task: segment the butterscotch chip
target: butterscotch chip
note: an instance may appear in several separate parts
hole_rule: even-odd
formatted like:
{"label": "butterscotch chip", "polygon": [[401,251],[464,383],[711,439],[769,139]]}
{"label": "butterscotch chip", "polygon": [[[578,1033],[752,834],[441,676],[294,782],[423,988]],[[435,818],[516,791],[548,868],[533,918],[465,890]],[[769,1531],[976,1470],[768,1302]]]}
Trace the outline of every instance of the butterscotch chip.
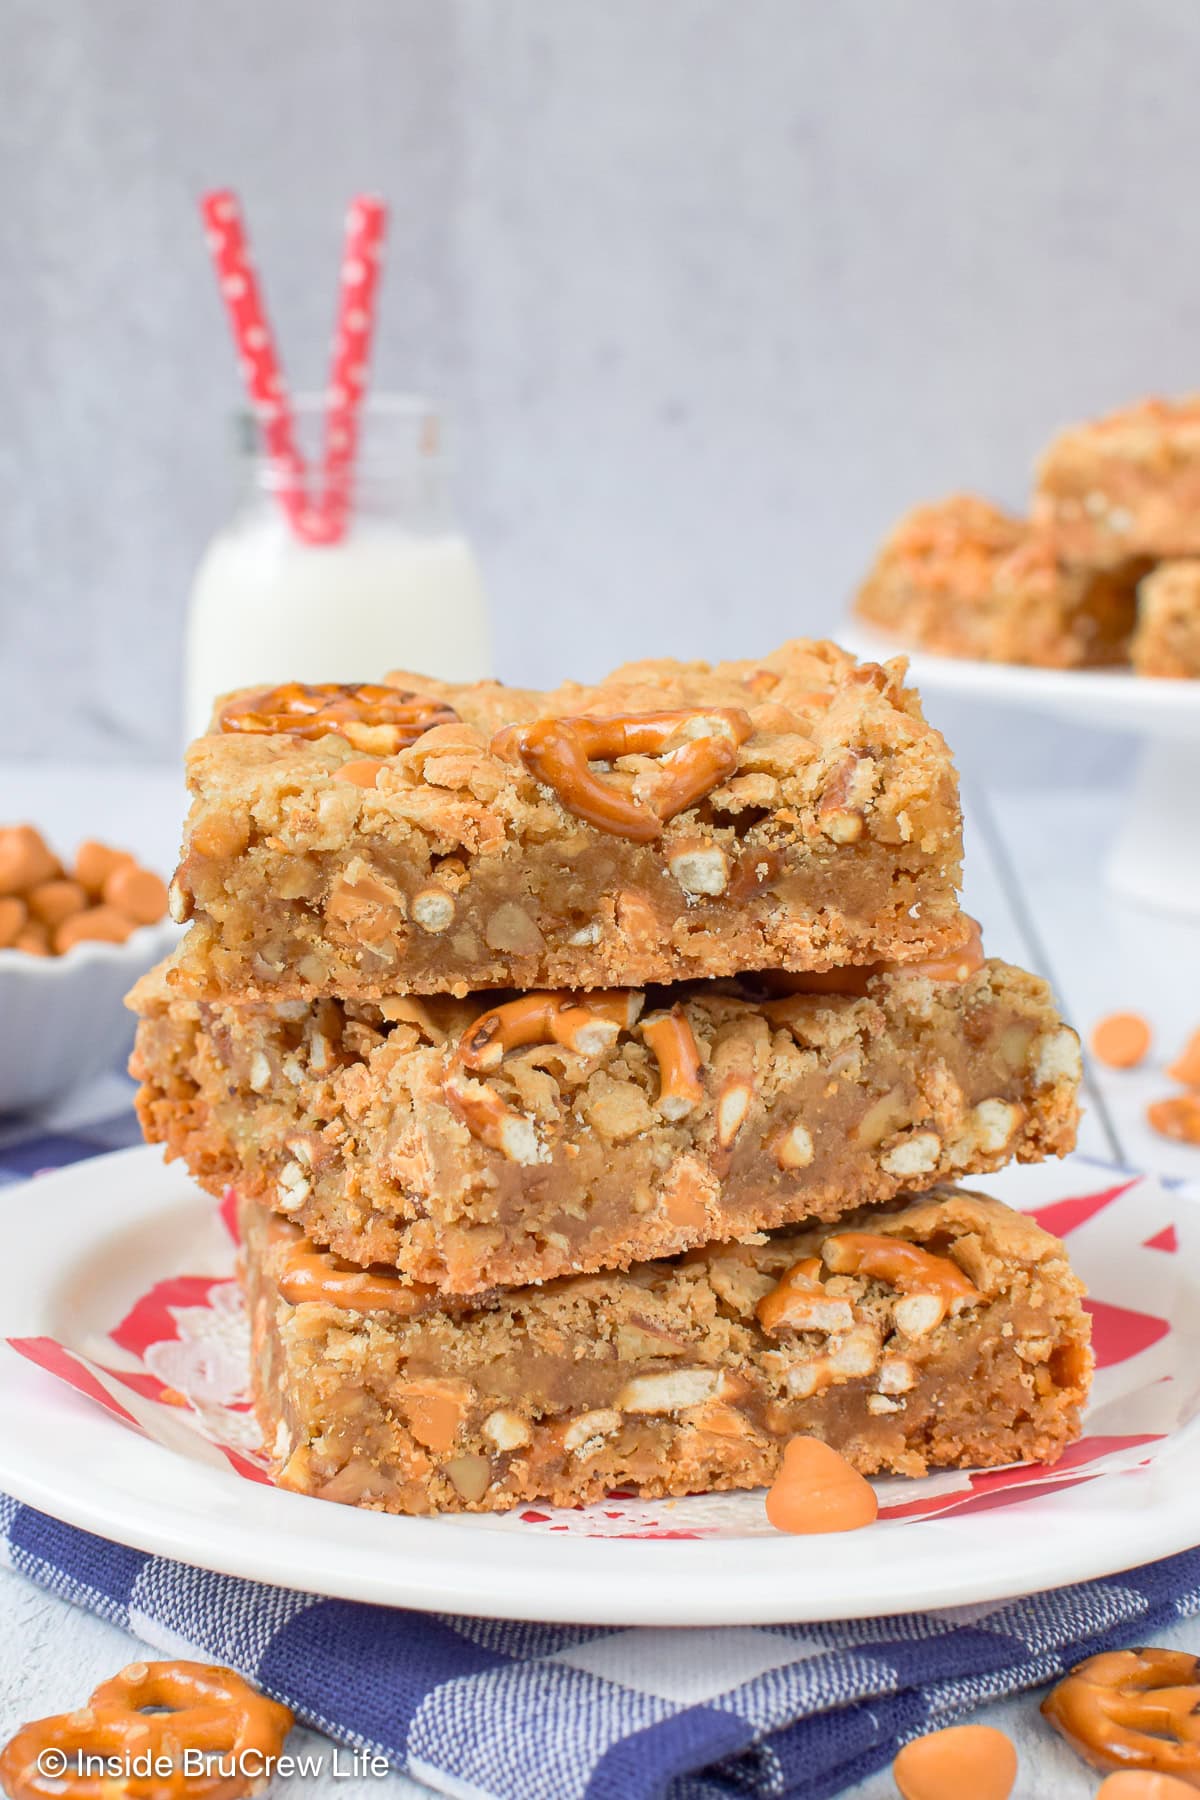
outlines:
{"label": "butterscotch chip", "polygon": [[135,922],[114,907],[102,904],[75,914],[58,926],[54,934],[54,947],[58,954],[64,954],[77,944],[87,941],[101,941],[119,944],[125,942],[136,928]]}
{"label": "butterscotch chip", "polygon": [[1015,1745],[1002,1731],[986,1725],[967,1725],[951,1727],[917,1738],[905,1746],[894,1761],[892,1774],[903,1800],[967,1800],[1008,1800],[1017,1778],[1018,1760]]}
{"label": "butterscotch chip", "polygon": [[88,904],[88,894],[79,882],[65,878],[44,882],[28,891],[26,902],[30,915],[52,929],[74,914],[83,910]]}
{"label": "butterscotch chip", "polygon": [[0,949],[12,946],[15,940],[27,923],[27,910],[23,901],[16,897],[0,897]]}
{"label": "butterscotch chip", "polygon": [[795,1437],[784,1448],[782,1466],[767,1495],[765,1504],[768,1520],[778,1531],[798,1535],[837,1533],[859,1529],[874,1523],[879,1507],[873,1489],[839,1451],[817,1438]]}
{"label": "butterscotch chip", "polygon": [[166,884],[157,874],[134,863],[119,865],[108,875],[103,888],[103,901],[137,923],[145,925],[156,923],[167,915],[169,901]]}
{"label": "butterscotch chip", "polygon": [[1090,1045],[1093,1055],[1106,1066],[1124,1069],[1133,1068],[1142,1061],[1150,1048],[1151,1030],[1146,1020],[1137,1013],[1114,1013],[1100,1020],[1092,1030]]}
{"label": "butterscotch chip", "polygon": [[1187,1093],[1163,1099],[1148,1106],[1147,1119],[1153,1129],[1161,1135],[1186,1143],[1200,1146],[1200,1094]]}
{"label": "butterscotch chip", "polygon": [[1143,1770],[1122,1770],[1108,1776],[1096,1791],[1095,1800],[1194,1800],[1196,1789],[1195,1784],[1171,1775]]}
{"label": "butterscotch chip", "polygon": [[46,928],[39,923],[29,921],[14,939],[11,947],[31,955],[40,956],[49,956],[51,952],[50,940]]}
{"label": "butterscotch chip", "polygon": [[376,786],[379,773],[384,765],[379,759],[363,758],[344,763],[335,773],[334,779],[349,782],[356,786],[370,790]]}
{"label": "butterscotch chip", "polygon": [[1191,1037],[1180,1055],[1166,1070],[1169,1075],[1184,1086],[1200,1088],[1200,1031],[1196,1031]]}
{"label": "butterscotch chip", "polygon": [[105,883],[114,870],[124,865],[133,863],[134,859],[129,852],[108,846],[96,840],[85,840],[79,847],[75,858],[74,877],[85,888],[92,899],[99,900]]}
{"label": "butterscotch chip", "polygon": [[59,863],[37,830],[29,825],[0,827],[0,897],[17,894],[56,877],[61,872]]}
{"label": "butterscotch chip", "polygon": [[190,831],[190,848],[197,856],[216,859],[236,856],[246,849],[252,835],[247,818],[231,816],[216,808],[193,813]]}

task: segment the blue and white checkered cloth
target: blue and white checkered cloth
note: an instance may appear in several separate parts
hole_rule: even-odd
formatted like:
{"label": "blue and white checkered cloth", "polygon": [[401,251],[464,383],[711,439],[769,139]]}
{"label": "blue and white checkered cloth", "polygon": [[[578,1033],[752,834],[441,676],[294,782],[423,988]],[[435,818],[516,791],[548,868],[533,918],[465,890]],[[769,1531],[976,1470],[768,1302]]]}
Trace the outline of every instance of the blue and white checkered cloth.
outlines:
{"label": "blue and white checkered cloth", "polygon": [[[902,1743],[993,1700],[1043,1684],[1087,1654],[1147,1640],[1200,1608],[1200,1549],[1125,1574],[1017,1601],[869,1621],[688,1631],[553,1626],[420,1614],[316,1597],[210,1573],[107,1542],[0,1496],[0,1561],[51,1591],[130,1630],[156,1649],[229,1664],[339,1742],[378,1753],[435,1790],[467,1800],[827,1800],[889,1763]],[[0,1145],[0,1184],[134,1140],[136,1134],[124,1115],[96,1127]]]}

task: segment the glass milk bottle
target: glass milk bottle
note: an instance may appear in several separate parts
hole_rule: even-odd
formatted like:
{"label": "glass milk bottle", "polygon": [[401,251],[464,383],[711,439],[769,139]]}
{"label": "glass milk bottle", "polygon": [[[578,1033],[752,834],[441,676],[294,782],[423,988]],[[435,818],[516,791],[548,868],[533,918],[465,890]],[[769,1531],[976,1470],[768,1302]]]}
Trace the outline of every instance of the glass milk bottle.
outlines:
{"label": "glass milk bottle", "polygon": [[[391,669],[412,670],[450,680],[475,680],[492,674],[488,613],[476,562],[451,513],[437,416],[421,399],[380,396],[365,405],[353,475],[351,508],[344,535],[332,543],[308,543],[297,535],[280,500],[283,472],[267,460],[253,414],[238,416],[243,500],[232,521],[211,542],[194,581],[187,624],[185,700],[189,737],[206,730],[215,696],[234,688],[262,684],[378,681]],[[295,404],[297,431],[319,432],[325,402],[313,399]],[[312,469],[309,490],[318,491],[320,474]]]}

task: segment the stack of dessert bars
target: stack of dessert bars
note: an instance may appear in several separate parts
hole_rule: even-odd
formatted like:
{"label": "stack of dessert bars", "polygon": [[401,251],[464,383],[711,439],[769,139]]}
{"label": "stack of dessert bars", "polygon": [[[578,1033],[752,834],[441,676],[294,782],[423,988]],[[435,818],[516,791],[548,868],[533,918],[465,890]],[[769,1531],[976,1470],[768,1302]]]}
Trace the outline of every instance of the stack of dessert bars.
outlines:
{"label": "stack of dessert bars", "polygon": [[531,1499],[578,1505],[620,1486],[650,1496],[756,1486],[770,1479],[790,1436],[818,1434],[866,1473],[1053,1459],[1076,1433],[1092,1367],[1080,1289],[1060,1244],[1023,1215],[949,1184],[1008,1163],[1065,1153],[1073,1143],[1080,1052],[1042,980],[985,956],[957,902],[962,824],[950,755],[896,664],[862,666],[831,644],[794,642],[758,662],[630,664],[598,685],[538,693],[396,675],[379,687],[286,687],[231,698],[188,756],[193,800],[173,904],[193,925],[176,954],[134,991],[142,1125],[211,1192],[239,1196],[257,1408],[278,1482],[305,1494],[404,1513],[501,1509]]}

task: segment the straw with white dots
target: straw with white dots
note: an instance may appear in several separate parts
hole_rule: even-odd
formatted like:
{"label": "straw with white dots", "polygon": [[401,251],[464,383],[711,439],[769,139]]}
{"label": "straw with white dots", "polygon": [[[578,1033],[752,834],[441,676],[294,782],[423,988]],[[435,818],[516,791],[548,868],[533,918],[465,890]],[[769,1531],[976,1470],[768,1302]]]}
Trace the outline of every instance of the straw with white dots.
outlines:
{"label": "straw with white dots", "polygon": [[293,410],[249,248],[239,201],[231,190],[217,190],[202,195],[201,208],[213,262],[239,356],[251,408],[260,423],[267,454],[278,474],[278,496],[293,530],[304,542],[332,543],[343,537],[350,518],[353,472],[375,309],[386,208],[377,198],[359,196],[348,211],[330,389],[327,395],[323,469],[319,499],[312,496],[306,465],[297,440]]}

